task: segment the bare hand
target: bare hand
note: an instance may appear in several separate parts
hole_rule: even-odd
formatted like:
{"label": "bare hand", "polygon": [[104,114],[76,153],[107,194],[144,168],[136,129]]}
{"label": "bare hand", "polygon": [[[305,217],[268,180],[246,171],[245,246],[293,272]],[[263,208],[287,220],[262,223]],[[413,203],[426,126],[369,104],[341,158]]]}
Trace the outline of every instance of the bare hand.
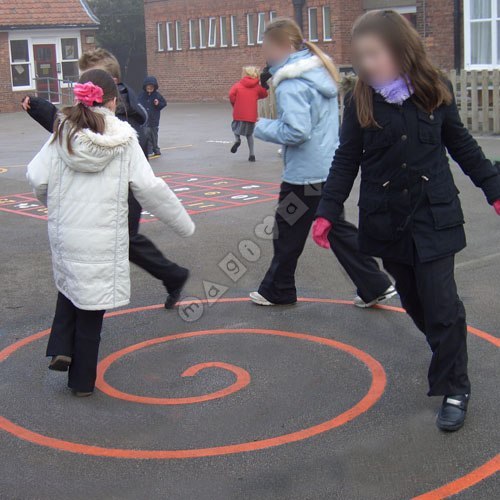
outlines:
{"label": "bare hand", "polygon": [[159,105],[159,100],[157,99],[154,100],[154,105],[157,106]]}
{"label": "bare hand", "polygon": [[31,108],[30,103],[30,96],[26,96],[23,100],[21,104],[24,111],[28,112]]}

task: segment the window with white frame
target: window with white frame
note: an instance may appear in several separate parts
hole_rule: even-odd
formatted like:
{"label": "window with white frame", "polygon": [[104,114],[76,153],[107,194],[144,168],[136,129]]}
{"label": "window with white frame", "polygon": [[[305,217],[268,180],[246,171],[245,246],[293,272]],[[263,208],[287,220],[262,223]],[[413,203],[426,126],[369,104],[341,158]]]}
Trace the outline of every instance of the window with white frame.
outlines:
{"label": "window with white frame", "polygon": [[255,14],[251,13],[247,14],[247,44],[251,46],[251,45],[255,45],[256,41],[255,32]]}
{"label": "window with white frame", "polygon": [[220,19],[220,47],[227,47],[228,43],[227,30],[227,17],[225,16],[221,16]]}
{"label": "window with white frame", "polygon": [[262,44],[263,42],[266,25],[267,16],[265,12],[259,12],[257,16],[257,21],[258,19],[257,26],[257,42],[258,44]]}
{"label": "window with white frame", "polygon": [[199,47],[204,50],[207,46],[207,26],[206,19],[202,18],[200,19],[199,20],[199,40],[200,44]]}
{"label": "window with white frame", "polygon": [[176,21],[175,24],[176,47],[177,52],[178,51],[182,50],[182,25],[180,21]]}
{"label": "window with white frame", "polygon": [[495,68],[500,65],[500,0],[464,0],[464,29],[465,63],[466,67],[473,69],[486,69]]}
{"label": "window with white frame", "polygon": [[277,12],[275,11],[270,11],[269,15],[270,21],[271,21],[275,20],[278,16],[277,17]]}
{"label": "window with white frame", "polygon": [[209,29],[208,42],[208,46],[212,48],[216,47],[217,41],[217,18],[213,17],[209,18]]}
{"label": "window with white frame", "polygon": [[168,22],[167,21],[166,26],[167,43],[166,46],[168,51],[173,51],[174,49],[175,34],[174,31],[174,25],[172,22]]}
{"label": "window with white frame", "polygon": [[331,17],[331,10],[329,6],[323,6],[322,10],[323,18],[323,41],[332,41]]}
{"label": "window with white frame", "polygon": [[30,54],[28,40],[10,40],[11,65],[12,85],[14,89],[24,87],[31,87],[30,66]]}
{"label": "window with white frame", "polygon": [[231,45],[234,47],[238,46],[238,33],[237,20],[237,16],[232,15],[230,19],[231,27]]}
{"label": "window with white frame", "polygon": [[318,8],[314,7],[308,8],[308,16],[309,36],[309,40],[313,42],[317,42],[319,38],[318,37]]}
{"label": "window with white frame", "polygon": [[193,20],[189,20],[189,41],[190,49],[196,49],[197,47],[198,35],[197,25],[198,25],[197,21],[192,19]]}
{"label": "window with white frame", "polygon": [[166,45],[166,35],[164,23],[157,23],[157,35],[158,45],[157,47],[159,52],[161,52],[165,51]]}
{"label": "window with white frame", "polygon": [[79,55],[79,43],[78,38],[61,38],[61,59],[62,57],[61,67],[63,75],[63,80],[70,82],[76,82],[79,78],[79,67],[78,63]]}

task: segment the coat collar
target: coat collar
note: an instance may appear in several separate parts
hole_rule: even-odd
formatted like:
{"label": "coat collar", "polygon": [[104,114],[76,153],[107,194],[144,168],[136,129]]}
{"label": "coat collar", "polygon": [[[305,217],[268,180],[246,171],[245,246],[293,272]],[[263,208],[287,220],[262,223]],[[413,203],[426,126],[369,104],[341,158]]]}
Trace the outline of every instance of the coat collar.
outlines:
{"label": "coat collar", "polygon": [[[299,54],[303,56],[301,57],[290,58],[286,63],[275,72],[272,81],[272,85],[276,88],[283,80],[298,78],[307,72],[323,66],[321,60],[315,55],[310,55],[305,57],[302,53],[306,51],[301,51]],[[306,54],[310,54],[308,50]]]}

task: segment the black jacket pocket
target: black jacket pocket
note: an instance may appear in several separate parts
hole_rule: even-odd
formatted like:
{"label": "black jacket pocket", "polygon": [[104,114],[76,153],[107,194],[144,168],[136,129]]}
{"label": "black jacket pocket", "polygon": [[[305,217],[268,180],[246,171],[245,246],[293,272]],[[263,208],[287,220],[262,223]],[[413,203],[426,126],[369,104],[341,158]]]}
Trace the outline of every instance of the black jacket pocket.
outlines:
{"label": "black jacket pocket", "polygon": [[432,113],[430,113],[420,110],[417,111],[418,117],[418,130],[420,142],[427,144],[441,144],[441,121],[439,116]]}
{"label": "black jacket pocket", "polygon": [[431,184],[427,186],[427,193],[434,222],[434,226],[436,230],[450,228],[464,224],[464,216],[458,195],[459,191],[453,183],[442,183],[437,185]]}

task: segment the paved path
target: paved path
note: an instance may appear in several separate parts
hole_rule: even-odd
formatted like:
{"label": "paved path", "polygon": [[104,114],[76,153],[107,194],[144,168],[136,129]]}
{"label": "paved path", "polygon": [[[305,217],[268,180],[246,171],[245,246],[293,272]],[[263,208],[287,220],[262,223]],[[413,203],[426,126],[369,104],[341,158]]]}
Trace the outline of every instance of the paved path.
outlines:
{"label": "paved path", "polygon": [[[456,493],[459,500],[499,498],[499,434],[498,415],[500,259],[499,244],[500,221],[468,179],[454,168],[466,215],[469,247],[457,257],[457,278],[470,323],[470,370],[474,388],[467,425],[456,435],[441,434],[433,424],[439,400],[426,398],[426,367],[430,357],[423,337],[397,309],[359,311],[349,305],[354,289],[332,255],[308,243],[296,277],[303,300],[294,307],[259,309],[245,299],[258,284],[271,257],[271,242],[263,236],[273,205],[281,167],[275,146],[257,143],[257,164],[248,164],[244,144],[238,155],[229,155],[230,117],[227,105],[172,105],[164,115],[160,134],[163,156],[152,165],[177,191],[197,222],[198,232],[191,240],[181,240],[146,213],[143,229],[172,259],[193,269],[186,303],[177,311],[167,312],[157,305],[164,301],[162,286],[137,268],[132,269],[133,295],[131,305],[106,319],[101,352],[99,390],[91,399],[77,400],[66,391],[64,377],[48,371],[44,351],[46,330],[50,325],[55,299],[43,208],[30,199],[24,167],[46,138],[45,132],[23,114],[0,115],[0,244],[2,288],[0,299],[0,489],[1,499],[217,499],[281,500],[358,499],[402,500],[420,496],[432,500]],[[500,156],[500,139],[488,138],[481,141],[489,155]],[[349,218],[356,220],[355,192],[348,203]],[[238,270],[227,262],[238,258]]]}

